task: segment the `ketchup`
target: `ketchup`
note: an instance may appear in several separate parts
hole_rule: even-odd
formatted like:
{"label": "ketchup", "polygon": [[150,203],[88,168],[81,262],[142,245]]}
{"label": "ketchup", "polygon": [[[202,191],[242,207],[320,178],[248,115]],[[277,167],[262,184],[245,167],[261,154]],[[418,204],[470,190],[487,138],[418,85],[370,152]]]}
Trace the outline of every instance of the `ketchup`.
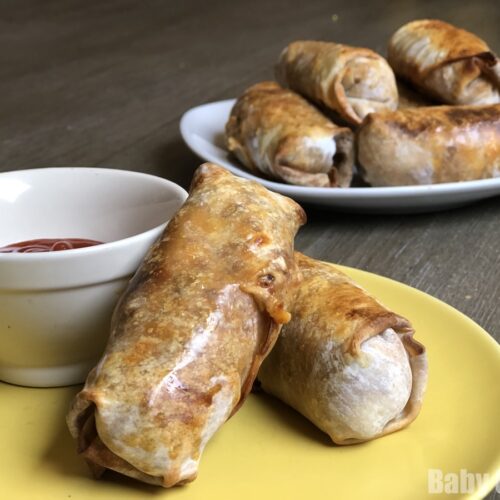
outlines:
{"label": "ketchup", "polygon": [[54,239],[37,239],[24,241],[11,244],[4,247],[0,247],[0,253],[30,253],[47,252],[77,249],[102,244],[103,242],[88,239],[70,238],[58,238]]}

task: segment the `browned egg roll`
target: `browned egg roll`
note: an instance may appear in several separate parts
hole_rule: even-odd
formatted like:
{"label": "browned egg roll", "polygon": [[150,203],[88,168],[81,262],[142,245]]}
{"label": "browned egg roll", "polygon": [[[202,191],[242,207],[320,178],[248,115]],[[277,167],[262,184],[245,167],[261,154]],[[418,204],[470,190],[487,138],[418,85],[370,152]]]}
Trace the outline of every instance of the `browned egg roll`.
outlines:
{"label": "browned egg roll", "polygon": [[364,121],[358,132],[357,142],[358,154],[358,166],[365,181],[374,186],[422,185],[427,184],[464,181],[496,177],[500,176],[500,104],[490,106],[439,106],[402,109],[394,112],[376,113],[369,115]]}
{"label": "browned egg roll", "polygon": [[284,327],[274,348],[261,367],[258,376],[264,390],[280,399],[300,412],[338,444],[350,444],[374,439],[406,427],[417,417],[421,407],[427,379],[427,360],[424,347],[413,339],[413,329],[409,321],[389,310],[331,264],[318,261],[297,253],[295,257],[304,279],[297,286],[297,294],[292,307],[292,320]]}
{"label": "browned egg roll", "polygon": [[353,135],[350,129],[337,126],[301,97],[293,92],[282,88],[274,82],[261,82],[247,89],[237,101],[232,110],[226,126],[227,147],[248,169],[258,175],[264,174],[270,178],[297,185],[323,187],[348,187],[352,179],[354,154]]}
{"label": "browned egg roll", "polygon": [[206,163],[195,172],[188,200],[168,225],[160,240],[153,246],[122,297],[113,315],[110,339],[102,359],[89,375],[83,390],[76,397],[67,418],[71,433],[78,441],[78,449],[98,477],[107,468],[146,482],[167,487],[191,481],[196,477],[200,456],[207,442],[225,420],[239,408],[250,389],[262,360],[274,344],[282,324],[291,318],[287,309],[290,286],[296,275],[293,253],[293,240],[298,227],[306,220],[303,210],[292,200],[271,192],[255,182],[235,177],[222,168]]}
{"label": "browned egg roll", "polygon": [[396,31],[390,40],[388,48],[388,60],[397,76],[409,81],[423,92],[443,103],[452,104],[494,104],[500,102],[500,61],[483,40],[471,33],[442,21],[425,19],[409,22]]}
{"label": "browned egg roll", "polygon": [[279,83],[332,110],[348,123],[358,125],[368,113],[383,110],[393,110],[397,108],[398,96],[394,73],[385,59],[373,50],[328,42],[310,41],[297,41],[290,44],[282,53],[276,69],[276,76]]}

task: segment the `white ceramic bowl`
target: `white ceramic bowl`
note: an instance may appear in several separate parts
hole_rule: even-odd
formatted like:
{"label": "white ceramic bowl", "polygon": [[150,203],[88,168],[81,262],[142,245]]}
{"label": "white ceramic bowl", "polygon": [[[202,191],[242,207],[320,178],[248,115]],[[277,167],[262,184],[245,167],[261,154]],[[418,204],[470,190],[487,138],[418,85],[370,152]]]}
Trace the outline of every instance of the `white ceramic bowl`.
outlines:
{"label": "white ceramic bowl", "polygon": [[0,380],[16,384],[42,387],[66,385],[82,382],[104,348],[108,335],[111,315],[117,300],[153,242],[158,238],[167,222],[183,203],[188,194],[181,187],[165,179],[141,173],[101,168],[47,168],[0,173],[0,247],[16,242],[41,238],[83,238],[101,241],[106,243],[86,248],[42,253],[0,253]]}

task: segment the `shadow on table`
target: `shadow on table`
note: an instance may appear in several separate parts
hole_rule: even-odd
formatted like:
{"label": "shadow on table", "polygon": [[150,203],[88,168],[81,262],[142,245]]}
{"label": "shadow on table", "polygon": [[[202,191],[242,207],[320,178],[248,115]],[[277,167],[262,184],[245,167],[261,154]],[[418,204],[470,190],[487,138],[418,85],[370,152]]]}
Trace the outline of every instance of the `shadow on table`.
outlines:
{"label": "shadow on table", "polygon": [[323,432],[298,412],[293,409],[279,400],[265,393],[258,388],[255,392],[260,406],[264,407],[269,416],[270,421],[278,422],[282,425],[287,427],[295,434],[304,436],[312,440],[325,446],[332,447],[336,446],[331,440],[327,434]]}

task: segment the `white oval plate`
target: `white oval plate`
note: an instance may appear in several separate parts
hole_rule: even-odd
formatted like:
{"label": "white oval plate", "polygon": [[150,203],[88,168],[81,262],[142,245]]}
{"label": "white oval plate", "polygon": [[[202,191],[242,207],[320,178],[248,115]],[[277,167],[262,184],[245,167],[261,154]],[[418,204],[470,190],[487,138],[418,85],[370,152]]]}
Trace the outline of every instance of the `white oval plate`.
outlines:
{"label": "white oval plate", "polygon": [[186,112],[181,119],[180,128],[183,139],[192,151],[202,158],[225,167],[236,175],[255,180],[272,190],[280,193],[299,201],[346,211],[394,213],[407,213],[440,210],[457,207],[479,200],[500,194],[500,178],[420,186],[382,187],[326,188],[296,186],[270,181],[256,176],[247,171],[224,147],[224,128],[235,100],[231,99],[197,106]]}

